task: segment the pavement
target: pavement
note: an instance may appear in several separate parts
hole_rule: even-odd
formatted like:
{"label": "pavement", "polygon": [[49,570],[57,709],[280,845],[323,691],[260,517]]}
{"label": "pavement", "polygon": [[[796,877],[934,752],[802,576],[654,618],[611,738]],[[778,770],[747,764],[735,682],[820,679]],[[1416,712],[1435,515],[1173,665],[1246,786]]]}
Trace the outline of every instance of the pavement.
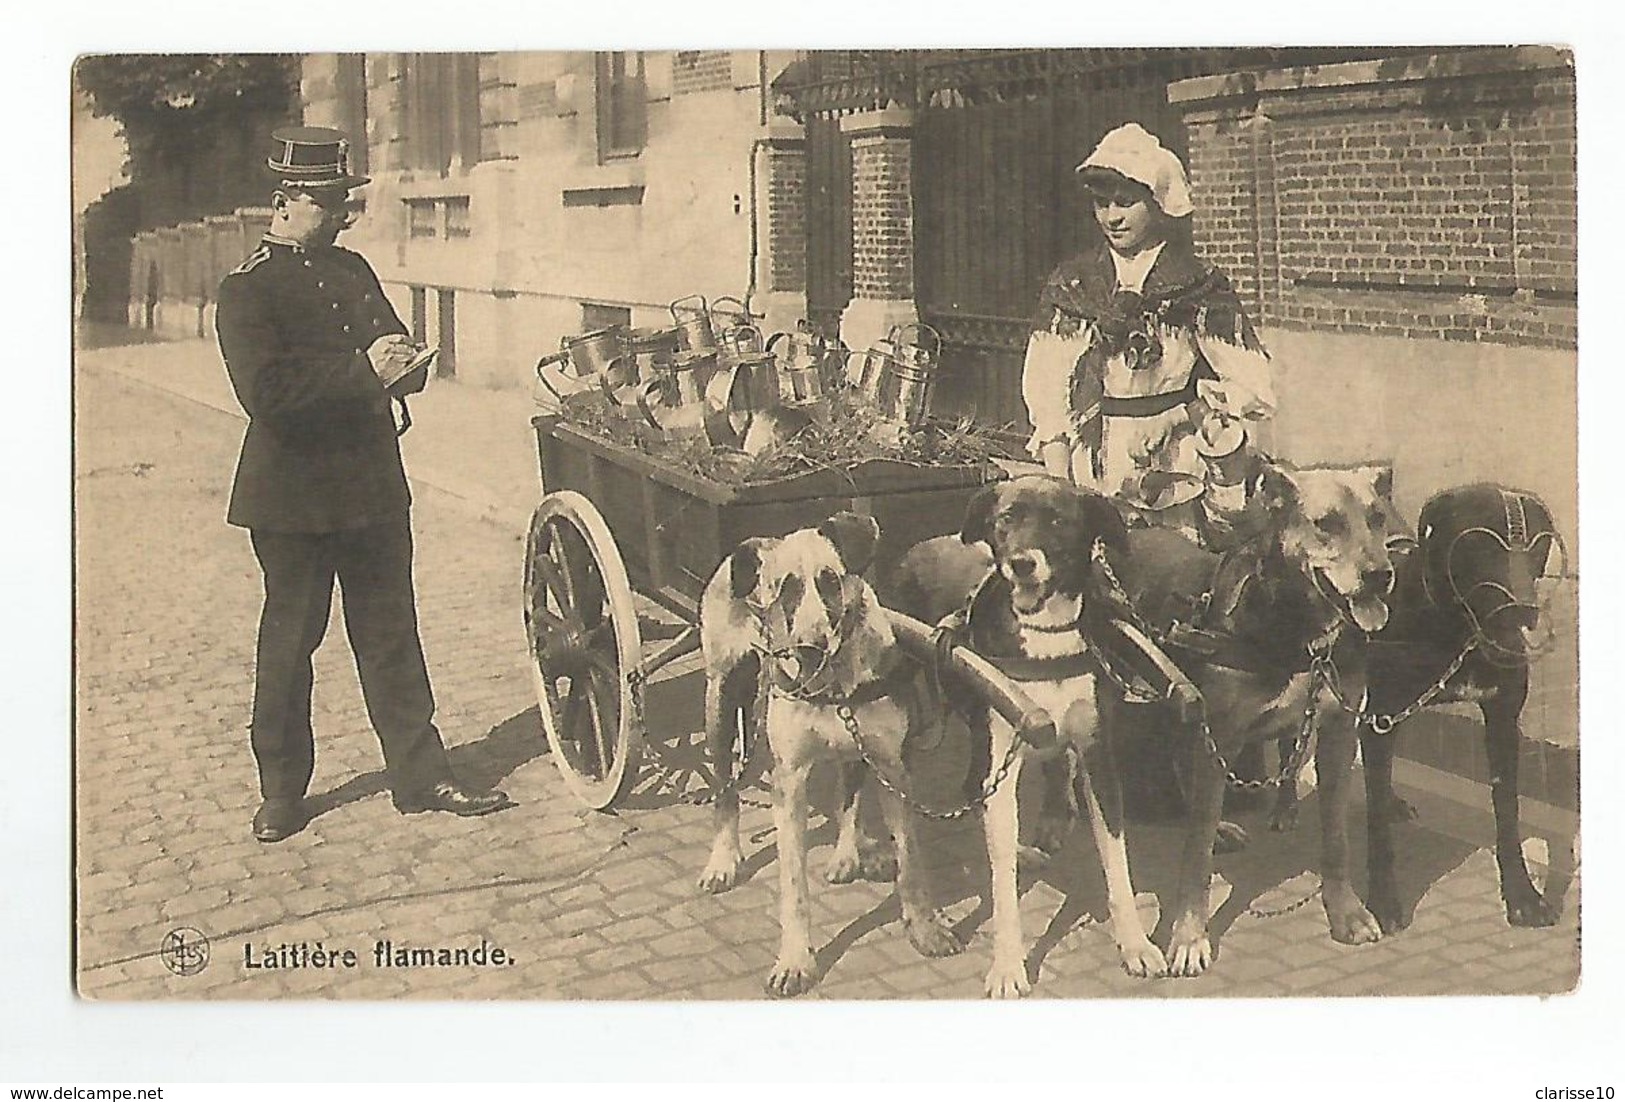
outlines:
{"label": "pavement", "polygon": [[[765,791],[753,790],[743,816],[747,874],[736,889],[713,897],[695,887],[709,845],[709,811],[694,805],[702,682],[690,663],[650,685],[646,707],[653,762],[615,813],[588,812],[567,793],[540,732],[520,611],[522,531],[539,494],[528,397],[436,382],[415,402],[405,455],[414,487],[420,620],[444,737],[460,775],[507,790],[517,806],[479,821],[393,811],[343,635],[336,622],[317,657],[315,821],[281,845],[256,844],[247,827],[258,799],[246,732],[260,581],[245,533],[222,523],[242,422],[212,345],[204,342],[129,344],[102,332],[76,355],[76,977],[89,999],[760,999],[777,943],[776,853]],[[1022,916],[1036,998],[1312,995],[1551,994],[1573,990],[1579,970],[1577,816],[1557,802],[1525,801],[1525,824],[1537,879],[1563,905],[1560,924],[1547,930],[1509,929],[1501,912],[1483,786],[1461,779],[1433,784],[1418,765],[1400,776],[1421,817],[1398,829],[1400,888],[1416,906],[1412,927],[1371,946],[1346,948],[1330,941],[1316,891],[1317,829],[1272,835],[1252,813],[1253,845],[1217,861],[1212,897],[1219,959],[1200,979],[1138,981],[1122,973],[1104,925],[1104,889],[1086,828],[1038,875],[1023,877]],[[805,999],[977,999],[990,959],[985,856],[975,822],[921,824],[934,892],[969,944],[962,956],[920,959],[904,938],[892,884],[821,882],[834,827],[814,817],[812,915],[823,979]],[[1153,922],[1172,879],[1178,832],[1170,822],[1133,820],[1128,832],[1140,907]],[[397,949],[465,950],[462,964],[380,965],[379,942]],[[170,936],[183,929],[189,946],[206,937],[209,956],[175,954]],[[1364,838],[1358,808],[1350,835]]]}

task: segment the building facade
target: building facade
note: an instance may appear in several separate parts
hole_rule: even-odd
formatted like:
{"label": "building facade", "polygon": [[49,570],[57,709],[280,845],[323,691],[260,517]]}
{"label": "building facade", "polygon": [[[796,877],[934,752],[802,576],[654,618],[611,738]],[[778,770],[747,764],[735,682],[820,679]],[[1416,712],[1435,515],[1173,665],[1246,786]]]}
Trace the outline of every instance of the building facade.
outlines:
{"label": "building facade", "polygon": [[1187,128],[1197,243],[1230,273],[1255,311],[1280,370],[1279,451],[1295,459],[1339,462],[1373,456],[1394,462],[1399,502],[1410,515],[1439,488],[1480,480],[1503,481],[1538,492],[1552,505],[1571,548],[1577,546],[1577,210],[1575,85],[1571,54],[1552,47],[1449,50],[1404,57],[1222,74],[1173,83],[1168,96]]}
{"label": "building facade", "polygon": [[[861,349],[899,324],[922,324],[943,341],[937,407],[1021,432],[1020,357],[1036,293],[1049,269],[1097,233],[1072,169],[1112,126],[1139,121],[1188,161],[1196,200],[1195,243],[1237,283],[1279,365],[1280,407],[1272,446],[1295,462],[1392,460],[1407,513],[1438,487],[1483,478],[1515,482],[1548,498],[1574,544],[1577,258],[1573,59],[1552,47],[1389,50],[1108,50],[551,53],[307,55],[300,65],[304,122],[336,125],[354,135],[353,166],[372,176],[365,214],[344,240],[367,254],[418,337],[442,346],[441,372],[491,388],[529,387],[533,363],[565,337],[608,324],[669,325],[669,303],[692,294],[747,299],[770,334],[806,318]],[[211,288],[265,216],[248,211],[138,238],[132,269],[131,317],[179,335],[211,332]]]}
{"label": "building facade", "polygon": [[[764,52],[664,51],[640,53],[564,53],[312,55],[303,63],[302,88],[306,123],[335,125],[355,135],[354,166],[372,176],[365,214],[344,240],[367,255],[418,337],[442,346],[441,370],[489,387],[528,387],[536,358],[558,348],[560,338],[609,324],[670,325],[669,304],[688,295],[748,297],[757,313],[767,306],[770,189],[770,161],[769,83],[793,55]],[[796,304],[775,311],[788,319]]]}

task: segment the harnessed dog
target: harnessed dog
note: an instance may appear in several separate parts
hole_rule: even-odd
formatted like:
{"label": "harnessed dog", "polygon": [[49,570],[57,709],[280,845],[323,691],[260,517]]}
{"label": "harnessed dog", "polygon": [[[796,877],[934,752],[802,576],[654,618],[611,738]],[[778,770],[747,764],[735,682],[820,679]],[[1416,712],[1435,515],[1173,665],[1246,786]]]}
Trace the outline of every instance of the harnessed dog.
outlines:
{"label": "harnessed dog", "polygon": [[[1475,484],[1441,491],[1422,506],[1416,541],[1396,557],[1397,579],[1389,624],[1372,638],[1368,650],[1369,695],[1358,719],[1367,793],[1370,907],[1385,934],[1408,926],[1411,916],[1401,904],[1394,877],[1392,821],[1413,818],[1416,812],[1392,790],[1392,762],[1397,727],[1423,708],[1444,703],[1475,702],[1482,713],[1496,827],[1496,855],[1507,922],[1515,926],[1548,926],[1556,923],[1557,910],[1534,888],[1523,856],[1518,812],[1519,718],[1529,690],[1529,664],[1550,644],[1553,632],[1541,579],[1564,574],[1567,554],[1548,507],[1533,493],[1490,484]],[[1288,821],[1296,799],[1295,787],[1282,786],[1276,818]]]}
{"label": "harnessed dog", "polygon": [[[798,995],[816,983],[806,871],[809,776],[815,763],[826,759],[842,763],[844,773],[867,761],[890,776],[903,775],[903,742],[923,721],[915,668],[900,651],[886,614],[862,573],[870,566],[880,533],[872,518],[841,512],[814,529],[803,529],[778,539],[747,539],[721,564],[702,595],[700,622],[706,677],[706,738],[717,785],[714,816],[716,835],[700,886],[711,891],[723,891],[737,881],[740,860],[737,792],[732,781],[735,731],[754,709],[761,681],[765,733],[773,755],[773,808],[780,874],[780,949],[765,986],[773,995]],[[945,956],[963,947],[925,891],[910,814],[897,795],[882,785],[881,808],[896,849],[898,889],[908,939],[923,956]],[[843,775],[843,803],[829,879],[853,879],[861,862],[856,778]]]}
{"label": "harnessed dog", "polygon": [[[1048,476],[1029,476],[991,485],[971,499],[959,538],[945,537],[919,544],[903,557],[886,593],[892,606],[926,621],[947,621],[947,629],[1008,677],[1058,722],[1068,765],[1080,757],[1084,767],[1077,775],[1107,884],[1111,930],[1124,969],[1138,976],[1161,975],[1166,963],[1138,920],[1125,843],[1122,799],[1109,736],[1124,692],[1179,699],[1187,719],[1199,709],[1194,689],[1103,594],[1091,560],[1091,549],[1124,551],[1127,530],[1115,507],[1105,498]],[[985,987],[991,997],[1014,997],[1030,992],[1018,904],[1018,830],[1016,793],[1023,754],[1009,758],[1016,736],[1009,723],[961,696],[954,702],[988,738],[988,762],[1011,762],[1009,773],[988,798],[982,814],[992,874],[993,963]],[[1075,815],[1074,774],[1053,759],[1046,763],[1048,808],[1057,798]]]}
{"label": "harnessed dog", "polygon": [[1342,701],[1360,699],[1364,691],[1364,637],[1387,623],[1394,573],[1387,541],[1397,521],[1390,503],[1391,472],[1388,468],[1298,469],[1268,463],[1258,477],[1234,547],[1220,557],[1163,528],[1131,531],[1128,552],[1137,576],[1125,582],[1127,601],[1151,620],[1148,629],[1201,689],[1209,725],[1181,757],[1189,804],[1185,841],[1169,938],[1169,973],[1191,977],[1208,969],[1214,954],[1207,930],[1207,899],[1215,834],[1227,780],[1237,782],[1229,763],[1246,744],[1265,738],[1293,746],[1280,772],[1284,778],[1303,765],[1312,742],[1322,788],[1323,900],[1333,938],[1346,944],[1373,941],[1382,933],[1350,883],[1344,807],[1356,742]]}

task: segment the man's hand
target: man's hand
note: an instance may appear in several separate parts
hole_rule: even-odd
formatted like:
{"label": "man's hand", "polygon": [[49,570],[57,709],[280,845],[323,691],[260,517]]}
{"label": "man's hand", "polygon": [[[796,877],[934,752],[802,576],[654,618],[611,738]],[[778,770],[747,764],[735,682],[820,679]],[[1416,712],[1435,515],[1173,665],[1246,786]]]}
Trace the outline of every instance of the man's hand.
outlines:
{"label": "man's hand", "polygon": [[377,339],[368,347],[367,356],[374,371],[386,385],[394,382],[416,354],[417,350],[408,338],[399,334],[388,334]]}

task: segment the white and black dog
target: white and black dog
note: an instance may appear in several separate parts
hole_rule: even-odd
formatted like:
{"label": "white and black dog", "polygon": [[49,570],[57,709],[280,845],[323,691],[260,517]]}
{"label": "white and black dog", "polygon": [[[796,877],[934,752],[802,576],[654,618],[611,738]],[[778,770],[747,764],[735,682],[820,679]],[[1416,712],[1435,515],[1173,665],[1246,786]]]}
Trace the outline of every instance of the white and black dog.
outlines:
{"label": "white and black dog", "polygon": [[[1165,971],[1164,957],[1147,935],[1136,911],[1125,843],[1121,788],[1111,753],[1112,713],[1123,704],[1118,679],[1176,700],[1175,721],[1188,721],[1200,698],[1155,645],[1123,621],[1098,576],[1103,555],[1121,564],[1127,538],[1123,520],[1109,499],[1058,479],[1035,474],[988,486],[971,501],[959,537],[943,537],[915,545],[900,562],[885,593],[893,607],[932,623],[959,615],[969,647],[997,667],[1057,721],[1063,744],[1070,744],[1084,764],[1076,779],[1084,797],[1107,884],[1111,930],[1124,968],[1133,975],[1154,976]],[[1018,831],[1016,793],[1018,763],[988,799],[983,818],[992,870],[992,916],[996,956],[986,984],[990,997],[1014,997],[1030,991],[1017,900]],[[1002,763],[1015,735],[1008,722],[988,714],[991,762]],[[1072,820],[1069,816],[1040,830],[1055,845]],[[1072,809],[1072,778],[1064,775],[1059,789]]]}
{"label": "white and black dog", "polygon": [[[724,891],[736,882],[741,859],[737,795],[731,784],[736,729],[753,714],[759,686],[766,692],[765,731],[773,757],[774,814],[780,872],[780,950],[766,985],[773,995],[799,995],[816,982],[806,871],[809,775],[817,761],[839,762],[845,772],[869,765],[900,782],[905,738],[924,721],[915,665],[901,654],[888,617],[863,575],[873,559],[880,532],[873,518],[840,512],[813,529],[744,541],[719,567],[702,596],[700,619],[706,678],[706,738],[717,782],[714,843],[700,882],[705,891]],[[882,811],[894,844],[903,920],[911,943],[925,956],[959,953],[963,945],[931,902],[923,883],[910,813],[896,794],[882,787]],[[854,880],[865,858],[860,850],[856,793],[861,775],[847,774],[841,786],[845,795],[829,880]]]}

